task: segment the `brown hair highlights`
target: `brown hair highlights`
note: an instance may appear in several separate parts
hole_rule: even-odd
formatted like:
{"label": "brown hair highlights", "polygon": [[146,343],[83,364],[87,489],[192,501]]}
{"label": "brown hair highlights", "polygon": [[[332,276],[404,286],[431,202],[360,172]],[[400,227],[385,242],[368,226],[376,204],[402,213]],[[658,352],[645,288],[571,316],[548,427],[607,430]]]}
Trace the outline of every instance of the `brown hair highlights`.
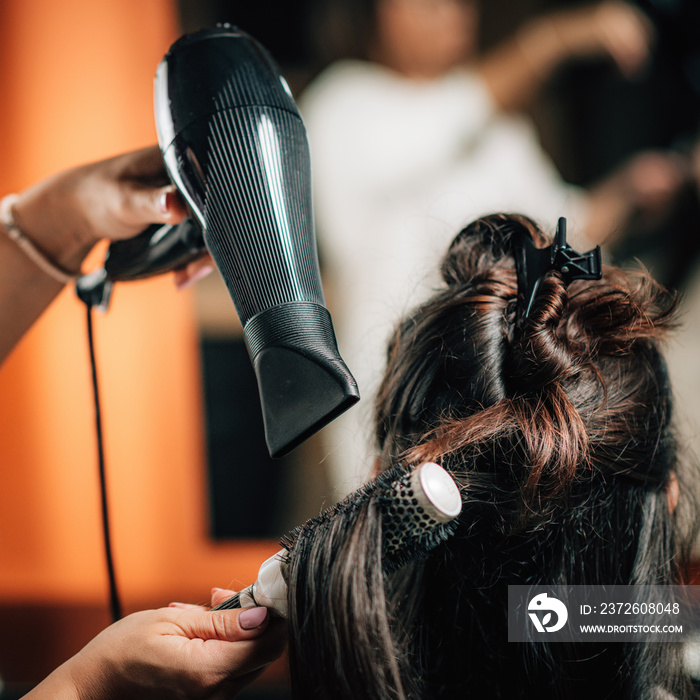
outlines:
{"label": "brown hair highlights", "polygon": [[461,232],[453,242],[441,269],[447,287],[399,326],[390,346],[387,372],[377,397],[378,438],[385,460],[390,462],[405,454],[411,461],[440,460],[457,453],[463,458],[489,453],[501,469],[509,468],[521,489],[524,503],[531,509],[537,500],[567,493],[576,477],[593,468],[664,483],[670,466],[653,459],[660,435],[666,434],[670,416],[670,396],[663,362],[656,343],[672,325],[676,302],[645,273],[633,277],[616,268],[606,267],[602,281],[575,281],[567,288],[556,270],[549,273],[540,286],[531,316],[520,323],[516,317],[517,285],[513,257],[507,254],[515,229],[523,229],[541,246],[546,240],[533,222],[520,216],[496,215],[478,220]]}
{"label": "brown hair highlights", "polygon": [[[538,699],[653,698],[661,688],[680,699],[693,695],[678,645],[643,643],[627,645],[508,644],[506,635],[507,587],[511,584],[670,584],[683,582],[697,525],[696,472],[678,459],[671,423],[671,393],[659,344],[673,324],[676,301],[643,272],[632,275],[607,266],[601,281],[576,281],[567,287],[555,270],[542,279],[530,317],[521,321],[517,311],[517,281],[511,247],[512,234],[526,232],[540,247],[548,242],[540,229],[526,217],[500,214],[479,219],[457,235],[442,265],[444,285],[431,299],[400,323],[389,347],[387,369],[376,400],[377,438],[381,462],[436,460],[449,470],[462,488],[464,505],[456,535],[434,550],[427,559],[386,577],[376,545],[381,529],[370,505],[328,532],[307,532],[291,553],[294,565],[290,581],[291,660],[295,697],[340,700],[355,698],[534,698]],[[671,511],[664,488],[672,472],[678,476],[680,494],[677,507]]]}

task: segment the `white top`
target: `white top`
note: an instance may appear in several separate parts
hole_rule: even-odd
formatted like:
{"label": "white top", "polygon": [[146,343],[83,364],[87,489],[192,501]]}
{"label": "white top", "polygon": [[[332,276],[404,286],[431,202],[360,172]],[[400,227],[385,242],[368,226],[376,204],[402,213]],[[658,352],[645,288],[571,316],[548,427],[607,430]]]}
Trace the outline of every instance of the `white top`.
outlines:
{"label": "white top", "polygon": [[582,190],[566,184],[542,150],[532,125],[525,117],[498,115],[486,86],[476,74],[460,69],[432,82],[410,80],[377,65],[359,61],[342,61],[328,68],[307,89],[298,103],[307,128],[311,152],[317,230],[326,283],[330,283],[329,303],[342,355],[357,379],[363,401],[331,425],[329,450],[342,489],[349,490],[366,477],[372,462],[368,448],[358,452],[355,447],[370,430],[371,395],[384,367],[386,341],[398,317],[429,296],[439,283],[438,264],[453,237],[463,226],[480,215],[497,211],[521,212],[533,217],[553,232],[559,216],[566,216],[571,233],[582,227],[587,206]]}

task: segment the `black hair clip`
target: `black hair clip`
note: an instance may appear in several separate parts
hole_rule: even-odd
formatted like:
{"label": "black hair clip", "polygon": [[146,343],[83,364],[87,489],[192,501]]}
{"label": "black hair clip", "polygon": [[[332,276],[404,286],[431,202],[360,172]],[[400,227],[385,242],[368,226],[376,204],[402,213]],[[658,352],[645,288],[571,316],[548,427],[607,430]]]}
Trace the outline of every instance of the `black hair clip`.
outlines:
{"label": "black hair clip", "polygon": [[528,318],[541,281],[546,273],[551,270],[557,270],[567,285],[575,279],[601,279],[603,273],[600,245],[582,255],[573,250],[566,240],[566,219],[561,217],[558,221],[554,242],[545,248],[537,248],[529,235],[523,231],[515,238],[513,248],[517,272],[520,309],[522,313],[521,318]]}

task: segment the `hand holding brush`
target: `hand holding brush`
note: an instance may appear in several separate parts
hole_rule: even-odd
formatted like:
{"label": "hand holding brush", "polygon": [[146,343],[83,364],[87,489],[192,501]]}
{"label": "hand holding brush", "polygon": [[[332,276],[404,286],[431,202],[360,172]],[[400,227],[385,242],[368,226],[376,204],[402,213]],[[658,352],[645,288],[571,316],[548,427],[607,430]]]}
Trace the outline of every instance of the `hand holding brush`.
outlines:
{"label": "hand holding brush", "polygon": [[435,463],[427,462],[413,468],[400,464],[386,471],[316,517],[289,533],[282,541],[284,548],[261,565],[256,582],[219,605],[214,610],[259,606],[270,608],[283,618],[288,615],[286,572],[289,562],[290,553],[301,536],[313,530],[317,532],[334,526],[341,515],[346,519],[375,499],[381,514],[381,549],[382,567],[385,574],[391,573],[410,561],[422,558],[454,532],[457,518],[462,509],[462,498],[458,487],[448,472]]}

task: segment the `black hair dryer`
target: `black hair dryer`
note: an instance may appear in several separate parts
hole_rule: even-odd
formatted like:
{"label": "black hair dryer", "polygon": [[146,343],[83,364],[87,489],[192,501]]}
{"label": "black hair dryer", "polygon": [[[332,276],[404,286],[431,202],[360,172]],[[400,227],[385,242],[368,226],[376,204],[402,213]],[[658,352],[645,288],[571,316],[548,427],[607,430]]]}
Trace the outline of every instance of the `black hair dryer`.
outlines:
{"label": "black hair dryer", "polygon": [[107,282],[142,278],[181,267],[209,250],[225,282],[243,326],[244,339],[257,376],[268,449],[273,457],[282,456],[359,400],[358,386],[339,354],[329,312],[325,309],[313,223],[309,153],[305,130],[291,93],[273,60],[259,43],[237,28],[226,25],[184,36],[174,43],[158,67],[155,82],[155,115],[159,143],[169,175],[188,203],[192,218],[177,226],[154,225],[132,240],[112,242],[101,275]]}

